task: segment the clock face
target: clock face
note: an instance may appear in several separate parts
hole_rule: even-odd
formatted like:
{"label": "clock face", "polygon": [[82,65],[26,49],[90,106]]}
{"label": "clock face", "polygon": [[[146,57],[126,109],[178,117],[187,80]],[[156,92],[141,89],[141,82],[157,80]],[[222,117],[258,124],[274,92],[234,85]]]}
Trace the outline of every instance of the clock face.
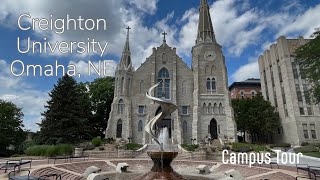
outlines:
{"label": "clock face", "polygon": [[207,51],[206,53],[205,51],[204,58],[208,61],[214,61],[216,57],[216,54],[215,53],[211,51]]}

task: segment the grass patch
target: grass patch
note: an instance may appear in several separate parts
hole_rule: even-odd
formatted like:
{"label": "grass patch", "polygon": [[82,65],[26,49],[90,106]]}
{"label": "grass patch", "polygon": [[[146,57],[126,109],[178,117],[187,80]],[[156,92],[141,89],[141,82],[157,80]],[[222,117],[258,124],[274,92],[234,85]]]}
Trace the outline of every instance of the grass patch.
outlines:
{"label": "grass patch", "polygon": [[313,157],[320,158],[320,152],[305,152],[307,153],[303,153],[303,155],[309,156]]}
{"label": "grass patch", "polygon": [[291,144],[287,143],[282,143],[280,144],[272,144],[271,143],[270,148],[277,148],[275,147],[282,148],[290,148],[291,146]]}
{"label": "grass patch", "polygon": [[130,143],[128,144],[126,144],[126,150],[137,150],[143,147],[144,146],[140,144]]}
{"label": "grass patch", "polygon": [[73,145],[67,144],[61,144],[59,145],[40,145],[32,146],[28,148],[25,150],[25,154],[29,156],[43,156],[48,157],[61,156],[65,156],[72,155],[74,149]]}
{"label": "grass patch", "polygon": [[302,154],[306,153],[315,152],[319,152],[319,148],[313,145],[309,145],[300,147],[294,149],[295,153],[304,153]]}
{"label": "grass patch", "polygon": [[271,152],[271,150],[265,145],[255,144],[239,143],[232,143],[232,147],[231,150],[237,152],[248,152],[252,151],[256,152],[260,152],[264,151]]}
{"label": "grass patch", "polygon": [[193,152],[200,146],[196,145],[184,144],[181,144],[181,147],[186,150],[189,151]]}

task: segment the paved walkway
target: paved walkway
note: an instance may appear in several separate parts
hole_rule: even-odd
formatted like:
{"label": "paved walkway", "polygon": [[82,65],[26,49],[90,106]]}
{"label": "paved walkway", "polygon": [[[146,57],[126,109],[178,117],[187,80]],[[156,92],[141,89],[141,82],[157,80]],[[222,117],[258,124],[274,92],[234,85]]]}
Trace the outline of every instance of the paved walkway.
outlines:
{"label": "paved walkway", "polygon": [[[88,166],[96,166],[101,168],[103,172],[109,172],[111,177],[111,174],[115,174],[115,168],[118,163],[125,162],[129,164],[129,171],[134,172],[139,174],[131,174],[131,179],[147,172],[151,169],[152,165],[152,161],[148,159],[116,159],[112,160],[100,159],[91,159],[88,161],[77,160],[71,163],[66,163],[62,160],[57,161],[55,165],[51,163],[49,165],[46,160],[33,160],[32,167],[31,171],[33,175],[41,175],[49,173],[57,173],[62,174],[62,179],[69,180],[80,180],[85,179],[80,176]],[[217,168],[210,177],[210,173],[205,179],[212,177],[216,174],[222,173],[228,170],[234,169],[240,172],[246,179],[251,180],[269,179],[282,180],[294,180],[297,175],[295,167],[281,166],[280,165],[280,169],[271,169],[270,166],[264,166],[260,167],[256,166],[250,168],[246,165],[224,165],[219,162],[209,161],[201,161],[179,160],[175,160],[172,164],[173,169],[181,174],[186,175],[198,175],[196,168],[198,165],[203,164],[210,166],[217,166]],[[3,171],[0,171],[0,179],[7,179],[7,178]],[[0,162],[4,162],[2,159]]]}

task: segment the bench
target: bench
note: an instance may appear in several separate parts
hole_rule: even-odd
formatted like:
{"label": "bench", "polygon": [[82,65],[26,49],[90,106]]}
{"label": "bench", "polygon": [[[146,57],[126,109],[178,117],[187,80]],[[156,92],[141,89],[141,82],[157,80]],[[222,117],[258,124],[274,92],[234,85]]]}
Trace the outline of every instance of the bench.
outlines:
{"label": "bench", "polygon": [[30,164],[29,167],[30,169],[32,166],[32,159],[21,159],[19,160],[10,160],[6,161],[6,163],[1,165],[0,168],[0,170],[5,170],[5,174],[7,171],[8,170],[13,170],[18,166],[19,168],[19,170],[22,165]]}
{"label": "bench", "polygon": [[320,179],[320,167],[314,166],[309,166],[310,173],[313,174],[315,180]]}
{"label": "bench", "polygon": [[[30,170],[22,170],[16,171],[15,168],[13,172],[12,170],[8,175],[8,179],[11,180],[45,180],[49,178],[50,179],[54,178],[56,180],[61,180],[61,175],[57,174],[48,174],[40,176],[31,176],[30,174]],[[16,173],[19,172],[19,173],[23,171],[27,171],[29,173],[26,175],[20,176],[16,176]]]}
{"label": "bench", "polygon": [[68,162],[68,159],[71,163],[71,156],[58,156],[56,157],[48,157],[48,164],[50,161],[51,160],[55,161],[54,162],[55,165],[56,160],[62,160],[60,159],[65,160],[65,163]]}
{"label": "bench", "polygon": [[311,178],[311,175],[310,166],[309,166],[306,164],[296,164],[297,172],[298,175],[299,171],[299,170],[306,171],[308,173],[308,177]]}
{"label": "bench", "polygon": [[72,156],[70,157],[72,161],[74,159],[79,159],[83,158],[84,161],[88,160],[87,161],[89,160],[89,155],[84,155],[80,156]]}
{"label": "bench", "polygon": [[200,165],[195,168],[199,171],[199,174],[206,174],[210,173],[209,167],[206,165]]}
{"label": "bench", "polygon": [[119,163],[116,168],[116,170],[118,173],[122,173],[127,172],[127,170],[129,166],[127,163]]}

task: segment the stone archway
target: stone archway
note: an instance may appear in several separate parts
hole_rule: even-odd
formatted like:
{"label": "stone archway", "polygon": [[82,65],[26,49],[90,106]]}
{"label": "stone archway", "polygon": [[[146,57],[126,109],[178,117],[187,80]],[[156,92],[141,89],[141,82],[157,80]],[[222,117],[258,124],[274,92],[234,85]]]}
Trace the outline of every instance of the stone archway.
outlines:
{"label": "stone archway", "polygon": [[212,138],[214,139],[218,139],[218,128],[217,121],[213,118],[210,122],[209,129],[209,133],[210,133]]}

